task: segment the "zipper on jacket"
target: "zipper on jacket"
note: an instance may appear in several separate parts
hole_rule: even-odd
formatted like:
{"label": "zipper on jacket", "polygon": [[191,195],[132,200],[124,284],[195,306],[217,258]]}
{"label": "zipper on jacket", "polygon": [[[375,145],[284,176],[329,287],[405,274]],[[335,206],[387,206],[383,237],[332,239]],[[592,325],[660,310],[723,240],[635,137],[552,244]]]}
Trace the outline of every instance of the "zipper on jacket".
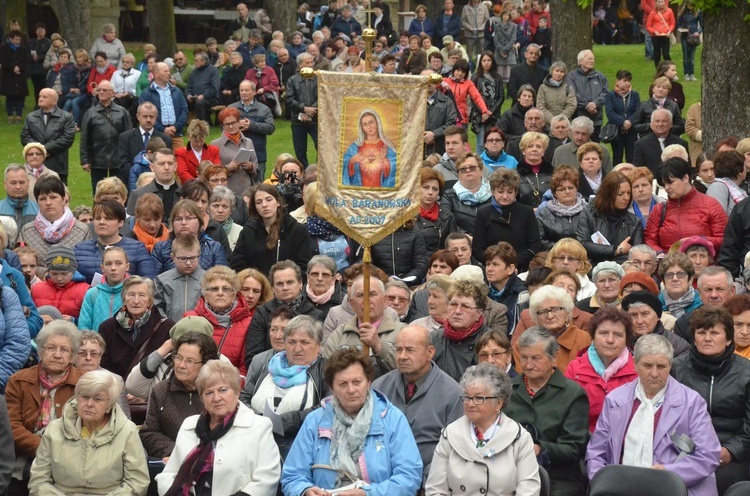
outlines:
{"label": "zipper on jacket", "polygon": [[708,403],[709,415],[713,415],[712,409],[713,393],[715,375],[714,377],[712,374],[711,379],[709,393],[709,399]]}
{"label": "zipper on jacket", "polygon": [[280,244],[280,239],[277,240],[276,256],[276,260],[277,264],[279,262]]}

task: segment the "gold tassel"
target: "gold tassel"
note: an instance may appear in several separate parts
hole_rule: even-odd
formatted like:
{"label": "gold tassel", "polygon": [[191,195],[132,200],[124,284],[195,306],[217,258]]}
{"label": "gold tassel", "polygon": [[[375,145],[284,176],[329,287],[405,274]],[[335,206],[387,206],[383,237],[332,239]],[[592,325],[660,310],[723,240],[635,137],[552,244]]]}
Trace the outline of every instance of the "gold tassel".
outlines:
{"label": "gold tassel", "polygon": [[371,252],[371,248],[370,246],[366,246],[364,250],[363,257],[362,261],[365,263],[372,263]]}

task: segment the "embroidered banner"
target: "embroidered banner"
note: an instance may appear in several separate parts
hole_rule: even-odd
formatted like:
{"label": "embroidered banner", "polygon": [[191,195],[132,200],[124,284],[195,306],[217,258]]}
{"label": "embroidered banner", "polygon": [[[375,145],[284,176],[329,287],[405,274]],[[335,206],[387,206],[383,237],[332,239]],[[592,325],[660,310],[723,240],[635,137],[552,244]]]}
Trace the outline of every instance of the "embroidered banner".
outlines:
{"label": "embroidered banner", "polygon": [[419,210],[420,165],[422,158],[427,96],[427,77],[370,74],[322,72],[318,73],[318,108],[319,130],[318,157],[318,194],[315,211],[364,246],[371,246],[417,215]]}

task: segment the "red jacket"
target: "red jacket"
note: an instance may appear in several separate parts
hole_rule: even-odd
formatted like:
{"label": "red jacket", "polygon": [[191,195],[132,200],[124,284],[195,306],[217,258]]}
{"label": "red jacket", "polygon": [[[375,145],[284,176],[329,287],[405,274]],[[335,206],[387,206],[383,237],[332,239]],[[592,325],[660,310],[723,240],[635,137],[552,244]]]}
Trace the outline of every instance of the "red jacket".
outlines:
{"label": "red jacket", "polygon": [[267,66],[261,70],[261,76],[258,80],[257,74],[258,70],[256,68],[252,68],[247,71],[245,75],[245,79],[249,80],[255,84],[257,89],[263,88],[264,92],[272,93],[278,91],[279,87],[279,83],[278,78],[274,70]]}
{"label": "red jacket", "polygon": [[465,125],[468,123],[469,115],[467,102],[467,98],[470,98],[483,114],[488,114],[492,113],[487,108],[481,94],[471,80],[467,79],[459,81],[451,77],[445,77],[442,82],[448,85],[453,94],[459,115],[458,117],[459,123]]}
{"label": "red jacket", "polygon": [[219,353],[225,356],[239,369],[242,376],[246,375],[247,367],[244,362],[245,350],[245,339],[254,311],[248,308],[246,301],[241,294],[236,298],[237,306],[230,312],[231,324],[228,330],[220,325],[215,315],[207,309],[204,297],[200,297],[195,309],[185,313],[183,317],[192,316],[200,316],[206,318],[214,327],[213,338],[219,348]]}
{"label": "red jacket", "polygon": [[[188,142],[185,147],[177,149],[175,153],[177,164],[177,174],[182,184],[198,177],[199,162]],[[219,147],[212,145],[204,144],[201,161],[207,160],[217,165],[221,165],[220,152]]]}
{"label": "red jacket", "polygon": [[544,11],[537,13],[532,9],[527,12],[524,16],[529,24],[532,34],[535,34],[538,28],[539,18],[546,18],[548,23],[546,28],[550,29],[552,28],[551,23],[551,17],[549,13]]}
{"label": "red jacket", "polygon": [[[702,236],[714,244],[716,254],[720,251],[728,218],[724,210],[717,200],[699,192],[693,187],[685,196],[679,199],[656,204],[649,217],[644,234],[645,242],[658,252],[667,252],[674,243],[684,238],[695,236]],[[661,220],[663,208],[667,208],[666,216],[662,225]]]}
{"label": "red jacket", "polygon": [[665,36],[674,31],[676,26],[676,23],[673,11],[669,7],[662,13],[655,9],[647,16],[646,29],[651,36],[655,36],[658,32],[661,36]]}
{"label": "red jacket", "polygon": [[107,66],[105,72],[102,74],[99,73],[95,64],[92,64],[91,70],[89,74],[88,85],[88,92],[92,94],[92,83],[98,84],[105,80],[110,82],[112,77],[116,71],[116,67],[110,64]]}
{"label": "red jacket", "polygon": [[610,392],[620,386],[639,378],[635,369],[633,356],[629,355],[628,362],[606,382],[594,369],[589,359],[587,350],[583,350],[577,359],[569,363],[564,375],[577,383],[586,391],[589,402],[589,431],[594,432],[598,418],[601,413],[605,397]]}
{"label": "red jacket", "polygon": [[45,305],[51,305],[58,309],[63,315],[67,315],[77,319],[80,313],[84,297],[90,286],[84,282],[71,281],[62,288],[59,287],[48,278],[34,285],[31,290],[31,295],[35,305],[38,307]]}

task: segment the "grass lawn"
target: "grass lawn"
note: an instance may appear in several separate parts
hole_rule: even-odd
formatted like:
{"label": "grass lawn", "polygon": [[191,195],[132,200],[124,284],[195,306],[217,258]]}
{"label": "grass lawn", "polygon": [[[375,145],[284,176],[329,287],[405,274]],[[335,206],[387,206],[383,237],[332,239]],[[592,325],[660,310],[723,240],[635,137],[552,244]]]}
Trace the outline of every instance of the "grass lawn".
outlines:
{"label": "grass lawn", "polygon": [[[642,101],[647,98],[648,88],[655,72],[653,62],[644,60],[644,45],[611,45],[594,47],[597,60],[596,68],[607,76],[611,89],[614,84],[616,72],[621,69],[629,69],[634,75],[633,88],[640,93]],[[92,198],[89,175],[80,168],[79,151],[79,134],[70,152],[69,163],[69,186],[73,200],[71,207],[83,204],[91,204]],[[23,163],[20,135],[21,125],[7,125],[5,106],[0,105],[0,162],[4,167],[10,163]],[[276,119],[276,132],[268,139],[268,157],[267,174],[269,174],[275,157],[284,152],[293,153],[290,125],[289,121]],[[676,61],[686,97],[685,113],[688,107],[700,99],[700,80],[696,82],[684,81],[682,73],[682,52],[680,44],[671,49],[671,57]],[[317,154],[309,139],[308,156],[311,163],[317,160]],[[701,75],[701,45],[696,56],[696,74]],[[213,127],[209,142],[220,134],[219,128]],[[33,107],[32,96],[26,99],[26,110],[30,111]],[[325,123],[321,123],[320,132],[325,132]],[[469,132],[473,148],[475,136]],[[508,109],[509,101],[503,107],[503,111]],[[137,60],[141,54],[135,51]],[[0,197],[5,197],[3,190]]]}

